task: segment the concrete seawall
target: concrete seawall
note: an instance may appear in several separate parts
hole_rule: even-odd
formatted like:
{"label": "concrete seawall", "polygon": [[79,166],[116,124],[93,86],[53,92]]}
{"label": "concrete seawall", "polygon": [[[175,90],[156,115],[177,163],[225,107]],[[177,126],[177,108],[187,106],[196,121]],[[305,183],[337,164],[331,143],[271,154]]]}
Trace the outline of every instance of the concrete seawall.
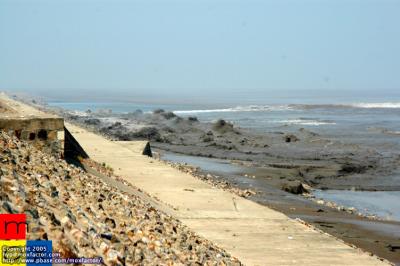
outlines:
{"label": "concrete seawall", "polygon": [[0,130],[7,132],[10,135],[14,135],[19,139],[27,141],[42,149],[54,154],[60,154],[61,148],[61,143],[58,138],[59,133],[62,133],[64,128],[64,119],[53,115],[42,112],[32,107],[9,98],[6,94],[0,92]]}
{"label": "concrete seawall", "polygon": [[290,218],[279,212],[211,186],[190,175],[179,171],[161,162],[143,155],[138,147],[144,143],[126,142],[113,142],[79,127],[69,124],[65,125],[90,158],[101,163],[105,163],[113,168],[116,174],[122,177],[127,181],[158,199],[160,203],[173,208],[175,216],[197,233],[214,242],[238,258],[247,265],[388,265],[388,263],[346,244],[341,241]]}

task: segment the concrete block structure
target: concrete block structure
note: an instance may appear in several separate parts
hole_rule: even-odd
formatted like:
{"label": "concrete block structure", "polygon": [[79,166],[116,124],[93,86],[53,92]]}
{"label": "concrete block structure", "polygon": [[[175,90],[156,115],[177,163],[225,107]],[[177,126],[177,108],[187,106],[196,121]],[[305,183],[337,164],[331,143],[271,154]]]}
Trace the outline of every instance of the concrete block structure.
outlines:
{"label": "concrete block structure", "polygon": [[61,154],[61,142],[58,136],[64,132],[64,119],[59,117],[42,112],[28,105],[15,101],[8,97],[4,93],[0,93],[0,130],[15,136],[20,139],[29,141],[34,145],[48,152]]}

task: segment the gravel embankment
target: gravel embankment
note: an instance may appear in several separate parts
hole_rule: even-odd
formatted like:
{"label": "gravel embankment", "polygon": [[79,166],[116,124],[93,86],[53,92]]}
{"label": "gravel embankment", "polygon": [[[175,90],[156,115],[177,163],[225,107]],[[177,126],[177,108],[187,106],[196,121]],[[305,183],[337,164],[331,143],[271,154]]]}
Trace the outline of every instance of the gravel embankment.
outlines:
{"label": "gravel embankment", "polygon": [[105,265],[240,265],[239,261],[207,240],[196,235],[174,218],[154,208],[140,198],[125,193],[107,184],[97,177],[86,173],[82,170],[52,156],[43,153],[26,142],[21,142],[0,131],[0,213],[26,213],[29,231],[27,235],[27,239],[48,239],[53,241],[53,252],[58,252],[65,257],[102,257]]}

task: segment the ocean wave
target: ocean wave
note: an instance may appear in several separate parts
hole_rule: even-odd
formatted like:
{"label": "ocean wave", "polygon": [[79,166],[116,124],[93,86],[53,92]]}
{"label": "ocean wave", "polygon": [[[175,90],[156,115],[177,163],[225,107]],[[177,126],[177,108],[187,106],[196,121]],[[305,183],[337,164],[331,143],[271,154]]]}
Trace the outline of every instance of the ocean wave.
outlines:
{"label": "ocean wave", "polygon": [[400,108],[400,102],[385,102],[383,103],[360,103],[352,104],[352,106],[360,108]]}
{"label": "ocean wave", "polygon": [[172,111],[176,114],[187,114],[206,113],[212,113],[233,112],[254,112],[275,111],[279,111],[290,110],[293,108],[288,105],[250,105],[248,106],[238,106],[230,108],[214,109],[210,109],[188,110],[180,110]]}
{"label": "ocean wave", "polygon": [[295,109],[301,109],[305,110],[310,109],[352,109],[356,108],[365,109],[375,109],[400,108],[400,102],[384,102],[380,103],[361,103],[339,104],[294,104],[288,105],[292,108]]}
{"label": "ocean wave", "polygon": [[336,125],[336,123],[332,121],[321,120],[303,119],[287,119],[289,120],[285,120],[275,121],[275,123],[287,124],[292,125],[305,125],[311,126],[330,125]]}
{"label": "ocean wave", "polygon": [[184,110],[177,110],[173,112],[177,114],[182,114],[211,113],[246,112],[257,112],[280,111],[293,111],[300,110],[323,109],[349,109],[360,108],[364,109],[368,108],[373,109],[398,108],[400,109],[400,102],[384,102],[380,103],[363,103],[341,104],[298,104],[276,105],[260,105],[238,106],[229,108],[213,109]]}
{"label": "ocean wave", "polygon": [[340,104],[290,104],[289,107],[296,110],[303,110],[322,109],[341,109],[348,108],[352,108],[354,107],[350,105]]}

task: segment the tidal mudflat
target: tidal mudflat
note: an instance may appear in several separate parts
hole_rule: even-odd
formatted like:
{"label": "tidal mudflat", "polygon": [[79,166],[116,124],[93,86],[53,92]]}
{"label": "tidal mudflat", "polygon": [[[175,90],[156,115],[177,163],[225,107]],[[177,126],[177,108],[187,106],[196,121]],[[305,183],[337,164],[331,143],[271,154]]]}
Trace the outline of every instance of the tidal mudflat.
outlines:
{"label": "tidal mudflat", "polygon": [[[273,208],[284,213],[293,218],[301,219],[320,229],[359,247],[394,261],[398,261],[398,250],[400,235],[400,222],[397,217],[399,213],[396,202],[399,202],[399,191],[384,191],[378,192],[364,191],[330,190],[311,189],[303,195],[294,195],[276,187],[276,183],[271,184],[269,179],[252,175],[260,171],[252,167],[240,166],[234,161],[227,167],[230,161],[218,159],[184,155],[160,151],[161,159],[191,167],[197,167],[195,173],[205,178],[217,181],[224,180],[235,188],[244,190],[251,189],[258,193],[249,195],[249,199]],[[379,200],[374,201],[378,196]]]}

